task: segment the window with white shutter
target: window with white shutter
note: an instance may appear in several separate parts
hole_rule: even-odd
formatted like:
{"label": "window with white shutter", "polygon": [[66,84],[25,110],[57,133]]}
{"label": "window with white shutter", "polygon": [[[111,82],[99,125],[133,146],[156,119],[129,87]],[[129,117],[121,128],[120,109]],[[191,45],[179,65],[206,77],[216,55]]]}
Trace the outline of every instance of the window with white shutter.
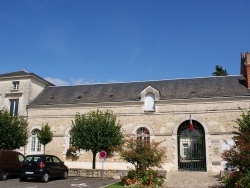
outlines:
{"label": "window with white shutter", "polygon": [[155,110],[155,95],[152,93],[148,93],[145,95],[144,106],[144,111],[154,112]]}

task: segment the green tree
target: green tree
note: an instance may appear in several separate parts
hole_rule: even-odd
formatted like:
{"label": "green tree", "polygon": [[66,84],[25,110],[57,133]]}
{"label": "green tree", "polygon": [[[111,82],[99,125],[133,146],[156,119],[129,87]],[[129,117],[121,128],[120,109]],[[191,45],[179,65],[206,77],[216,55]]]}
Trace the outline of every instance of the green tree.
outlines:
{"label": "green tree", "polygon": [[233,139],[235,144],[231,147],[231,149],[225,151],[222,156],[227,162],[230,165],[232,165],[239,170],[232,172],[229,177],[225,178],[224,181],[226,185],[226,187],[230,188],[241,187],[249,187],[250,185],[250,111],[245,111],[247,112],[242,112],[241,117],[236,120],[236,123],[239,125],[236,127],[236,131],[232,131],[234,135],[232,139]]}
{"label": "green tree", "polygon": [[91,111],[85,114],[81,114],[77,113],[73,122],[72,120],[72,127],[71,131],[72,145],[84,150],[92,152],[93,156],[92,164],[92,168],[95,169],[96,154],[102,150],[104,150],[107,152],[112,148],[116,148],[120,146],[123,142],[123,137],[120,124],[116,122],[116,117],[111,110],[103,111],[97,110],[95,111]]}
{"label": "green tree", "polygon": [[228,75],[227,70],[222,68],[222,66],[216,65],[215,69],[217,70],[211,74],[215,75],[213,76],[227,76]]}
{"label": "green tree", "polygon": [[0,132],[1,136],[0,137],[0,149],[5,149],[12,150],[17,149],[26,145],[27,144],[28,136],[28,124],[26,120],[23,117],[19,116],[11,116],[7,109],[3,108],[4,109],[0,110]]}
{"label": "green tree", "polygon": [[136,171],[146,171],[148,167],[149,168],[154,167],[161,167],[162,161],[164,156],[166,152],[164,148],[160,146],[161,142],[149,142],[142,139],[137,139],[129,138],[131,139],[127,139],[124,143],[124,146],[120,148],[120,154],[123,159],[128,162],[133,164],[135,167]]}
{"label": "green tree", "polygon": [[41,145],[42,143],[44,147],[44,155],[45,153],[45,147],[48,143],[52,141],[53,137],[53,134],[49,125],[48,126],[48,122],[47,124],[43,125],[41,130],[39,132],[37,136],[39,141],[40,141]]}

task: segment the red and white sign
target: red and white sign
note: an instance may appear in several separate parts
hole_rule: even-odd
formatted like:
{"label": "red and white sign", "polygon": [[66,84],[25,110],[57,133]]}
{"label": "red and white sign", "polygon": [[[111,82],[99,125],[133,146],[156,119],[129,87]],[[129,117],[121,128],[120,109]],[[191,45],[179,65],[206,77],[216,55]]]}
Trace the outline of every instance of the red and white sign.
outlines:
{"label": "red and white sign", "polygon": [[105,159],[107,155],[107,153],[103,150],[99,152],[99,158],[101,159]]}

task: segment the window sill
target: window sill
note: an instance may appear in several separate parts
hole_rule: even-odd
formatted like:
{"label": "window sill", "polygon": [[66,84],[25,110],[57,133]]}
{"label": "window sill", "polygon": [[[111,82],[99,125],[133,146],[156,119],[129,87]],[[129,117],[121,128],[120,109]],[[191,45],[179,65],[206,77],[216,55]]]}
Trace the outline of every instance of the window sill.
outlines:
{"label": "window sill", "polygon": [[144,110],[144,113],[154,113],[156,111],[153,109],[151,110]]}
{"label": "window sill", "polygon": [[18,97],[22,95],[23,93],[18,90],[14,91],[13,91],[5,93],[6,98],[7,97],[10,96],[14,96]]}

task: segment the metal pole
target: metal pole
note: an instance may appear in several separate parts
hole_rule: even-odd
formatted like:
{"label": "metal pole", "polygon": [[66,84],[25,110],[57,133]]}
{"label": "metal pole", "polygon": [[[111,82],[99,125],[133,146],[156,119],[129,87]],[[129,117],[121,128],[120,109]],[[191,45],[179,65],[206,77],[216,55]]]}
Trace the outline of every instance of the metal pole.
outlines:
{"label": "metal pole", "polygon": [[104,159],[102,159],[102,178],[103,180],[103,175],[104,163]]}

